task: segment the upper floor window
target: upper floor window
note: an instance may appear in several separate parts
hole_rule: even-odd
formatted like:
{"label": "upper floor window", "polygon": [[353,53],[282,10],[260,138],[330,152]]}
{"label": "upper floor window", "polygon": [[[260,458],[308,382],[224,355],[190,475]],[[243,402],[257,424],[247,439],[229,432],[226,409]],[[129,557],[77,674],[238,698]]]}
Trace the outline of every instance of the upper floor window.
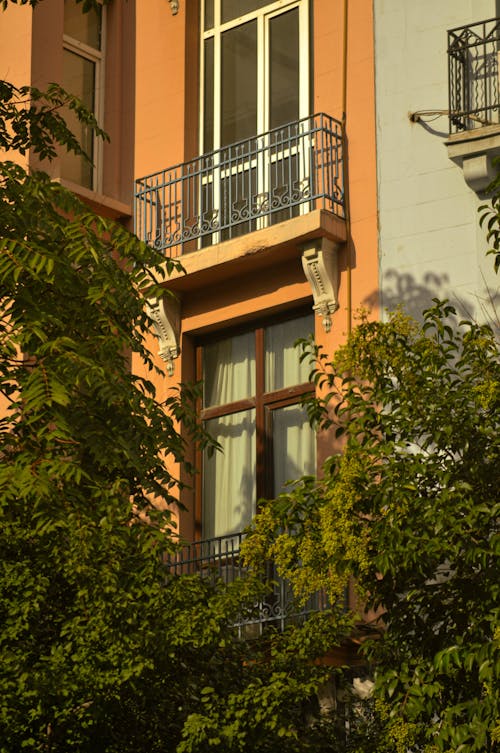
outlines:
{"label": "upper floor window", "polygon": [[309,114],[308,0],[202,0],[202,76],[201,151],[206,153],[296,120]]}
{"label": "upper floor window", "polygon": [[[99,119],[102,115],[103,43],[104,10],[100,7],[83,14],[81,3],[77,4],[75,0],[64,0],[63,81],[64,89],[77,96]],[[78,121],[73,112],[68,112],[65,116],[69,127],[77,137],[82,147],[91,159],[92,164],[82,157],[69,153],[64,153],[61,159],[61,177],[86,188],[98,190],[99,146],[90,129]]]}

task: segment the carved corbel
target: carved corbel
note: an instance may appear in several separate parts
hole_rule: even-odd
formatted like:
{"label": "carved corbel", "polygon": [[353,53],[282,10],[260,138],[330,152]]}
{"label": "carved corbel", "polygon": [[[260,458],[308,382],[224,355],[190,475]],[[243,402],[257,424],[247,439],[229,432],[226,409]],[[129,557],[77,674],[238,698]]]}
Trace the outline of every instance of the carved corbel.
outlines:
{"label": "carved corbel", "polygon": [[338,255],[339,245],[324,237],[302,244],[302,263],[305,275],[311,286],[314,301],[313,310],[322,317],[322,323],[326,333],[330,332],[332,324],[331,316],[339,307],[337,295],[338,287]]}
{"label": "carved corbel", "polygon": [[153,297],[148,299],[147,304],[147,313],[153,321],[155,329],[159,342],[159,355],[166,362],[168,375],[172,376],[174,372],[174,359],[180,355],[180,303],[178,299],[172,295],[165,295],[160,298]]}

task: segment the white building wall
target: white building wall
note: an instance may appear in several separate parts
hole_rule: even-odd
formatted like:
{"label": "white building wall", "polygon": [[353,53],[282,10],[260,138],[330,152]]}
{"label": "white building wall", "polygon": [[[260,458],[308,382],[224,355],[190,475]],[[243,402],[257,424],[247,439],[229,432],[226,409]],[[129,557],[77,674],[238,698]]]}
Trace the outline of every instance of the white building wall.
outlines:
{"label": "white building wall", "polygon": [[498,292],[500,279],[493,274],[492,257],[484,257],[487,246],[483,231],[479,229],[477,208],[485,200],[473,192],[464,181],[462,169],[449,160],[445,143],[448,136],[448,117],[444,115],[414,123],[409,120],[409,113],[421,110],[448,110],[447,30],[467,24],[495,17],[497,13],[495,0],[374,0],[378,187],[379,211],[379,246],[380,282],[382,307],[391,309],[401,303],[410,314],[418,316],[434,297],[453,299],[473,317],[484,318],[481,313],[490,295]]}

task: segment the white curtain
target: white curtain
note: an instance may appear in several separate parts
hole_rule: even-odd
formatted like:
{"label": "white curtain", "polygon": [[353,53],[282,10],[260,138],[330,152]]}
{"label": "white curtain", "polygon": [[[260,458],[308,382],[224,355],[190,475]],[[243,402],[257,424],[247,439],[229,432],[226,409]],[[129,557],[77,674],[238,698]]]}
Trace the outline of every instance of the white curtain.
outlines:
{"label": "white curtain", "polygon": [[256,488],[255,460],[256,456],[255,425],[255,411],[252,409],[209,420],[205,423],[211,435],[221,444],[222,452],[216,452],[210,457],[205,453],[203,473],[203,539],[223,536],[243,530],[250,522],[255,512]]}
{"label": "white curtain", "polygon": [[272,411],[273,427],[274,494],[276,495],[285,490],[286,482],[295,481],[303,475],[312,475],[316,473],[316,447],[315,434],[308,421],[306,413],[303,407],[299,405],[290,405]]}
{"label": "white curtain", "polygon": [[[210,457],[205,453],[203,467],[203,538],[211,538],[233,534],[246,527],[255,513],[256,495],[256,444],[255,409],[249,409],[206,420],[206,427],[223,449]],[[250,332],[207,345],[204,349],[204,407],[223,406],[245,398],[254,397],[256,391],[255,346],[255,332]],[[272,410],[273,425],[274,493],[279,494],[286,482],[316,472],[315,437],[301,406],[293,405]],[[314,327],[313,316],[310,315],[271,326],[265,329],[265,390],[270,391],[308,382],[308,366],[299,363],[299,351],[293,346],[297,338],[308,336]]]}
{"label": "white curtain", "polygon": [[299,358],[301,350],[293,345],[299,338],[307,338],[314,330],[314,320],[312,314],[300,318],[287,321],[268,327],[265,332],[265,379],[266,391],[271,391],[307,382],[310,368],[306,362],[301,363]]}
{"label": "white curtain", "polygon": [[226,404],[255,395],[255,338],[254,331],[246,334],[236,336],[205,346],[203,370],[204,380],[204,407]]}

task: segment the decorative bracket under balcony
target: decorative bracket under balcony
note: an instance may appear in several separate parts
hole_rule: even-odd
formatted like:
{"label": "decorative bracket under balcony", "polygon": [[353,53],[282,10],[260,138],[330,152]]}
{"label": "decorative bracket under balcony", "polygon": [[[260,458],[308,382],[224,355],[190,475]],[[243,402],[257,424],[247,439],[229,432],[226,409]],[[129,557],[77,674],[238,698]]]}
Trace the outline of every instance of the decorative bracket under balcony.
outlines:
{"label": "decorative bracket under balcony", "polygon": [[493,159],[500,156],[500,125],[490,125],[485,127],[450,135],[449,139],[446,143],[449,158],[462,168],[465,181],[473,191],[480,193],[485,191],[498,172],[493,163]]}
{"label": "decorative bracket under balcony", "polygon": [[147,306],[147,313],[153,321],[155,329],[159,342],[159,355],[166,362],[168,375],[172,377],[174,370],[174,359],[180,355],[180,301],[172,294],[167,294],[160,298],[154,297],[148,299]]}
{"label": "decorative bracket under balcony", "polygon": [[307,242],[302,245],[302,264],[305,275],[311,286],[314,301],[313,310],[322,317],[322,323],[326,333],[331,330],[332,323],[331,316],[338,308],[338,257],[339,245],[324,237]]}

